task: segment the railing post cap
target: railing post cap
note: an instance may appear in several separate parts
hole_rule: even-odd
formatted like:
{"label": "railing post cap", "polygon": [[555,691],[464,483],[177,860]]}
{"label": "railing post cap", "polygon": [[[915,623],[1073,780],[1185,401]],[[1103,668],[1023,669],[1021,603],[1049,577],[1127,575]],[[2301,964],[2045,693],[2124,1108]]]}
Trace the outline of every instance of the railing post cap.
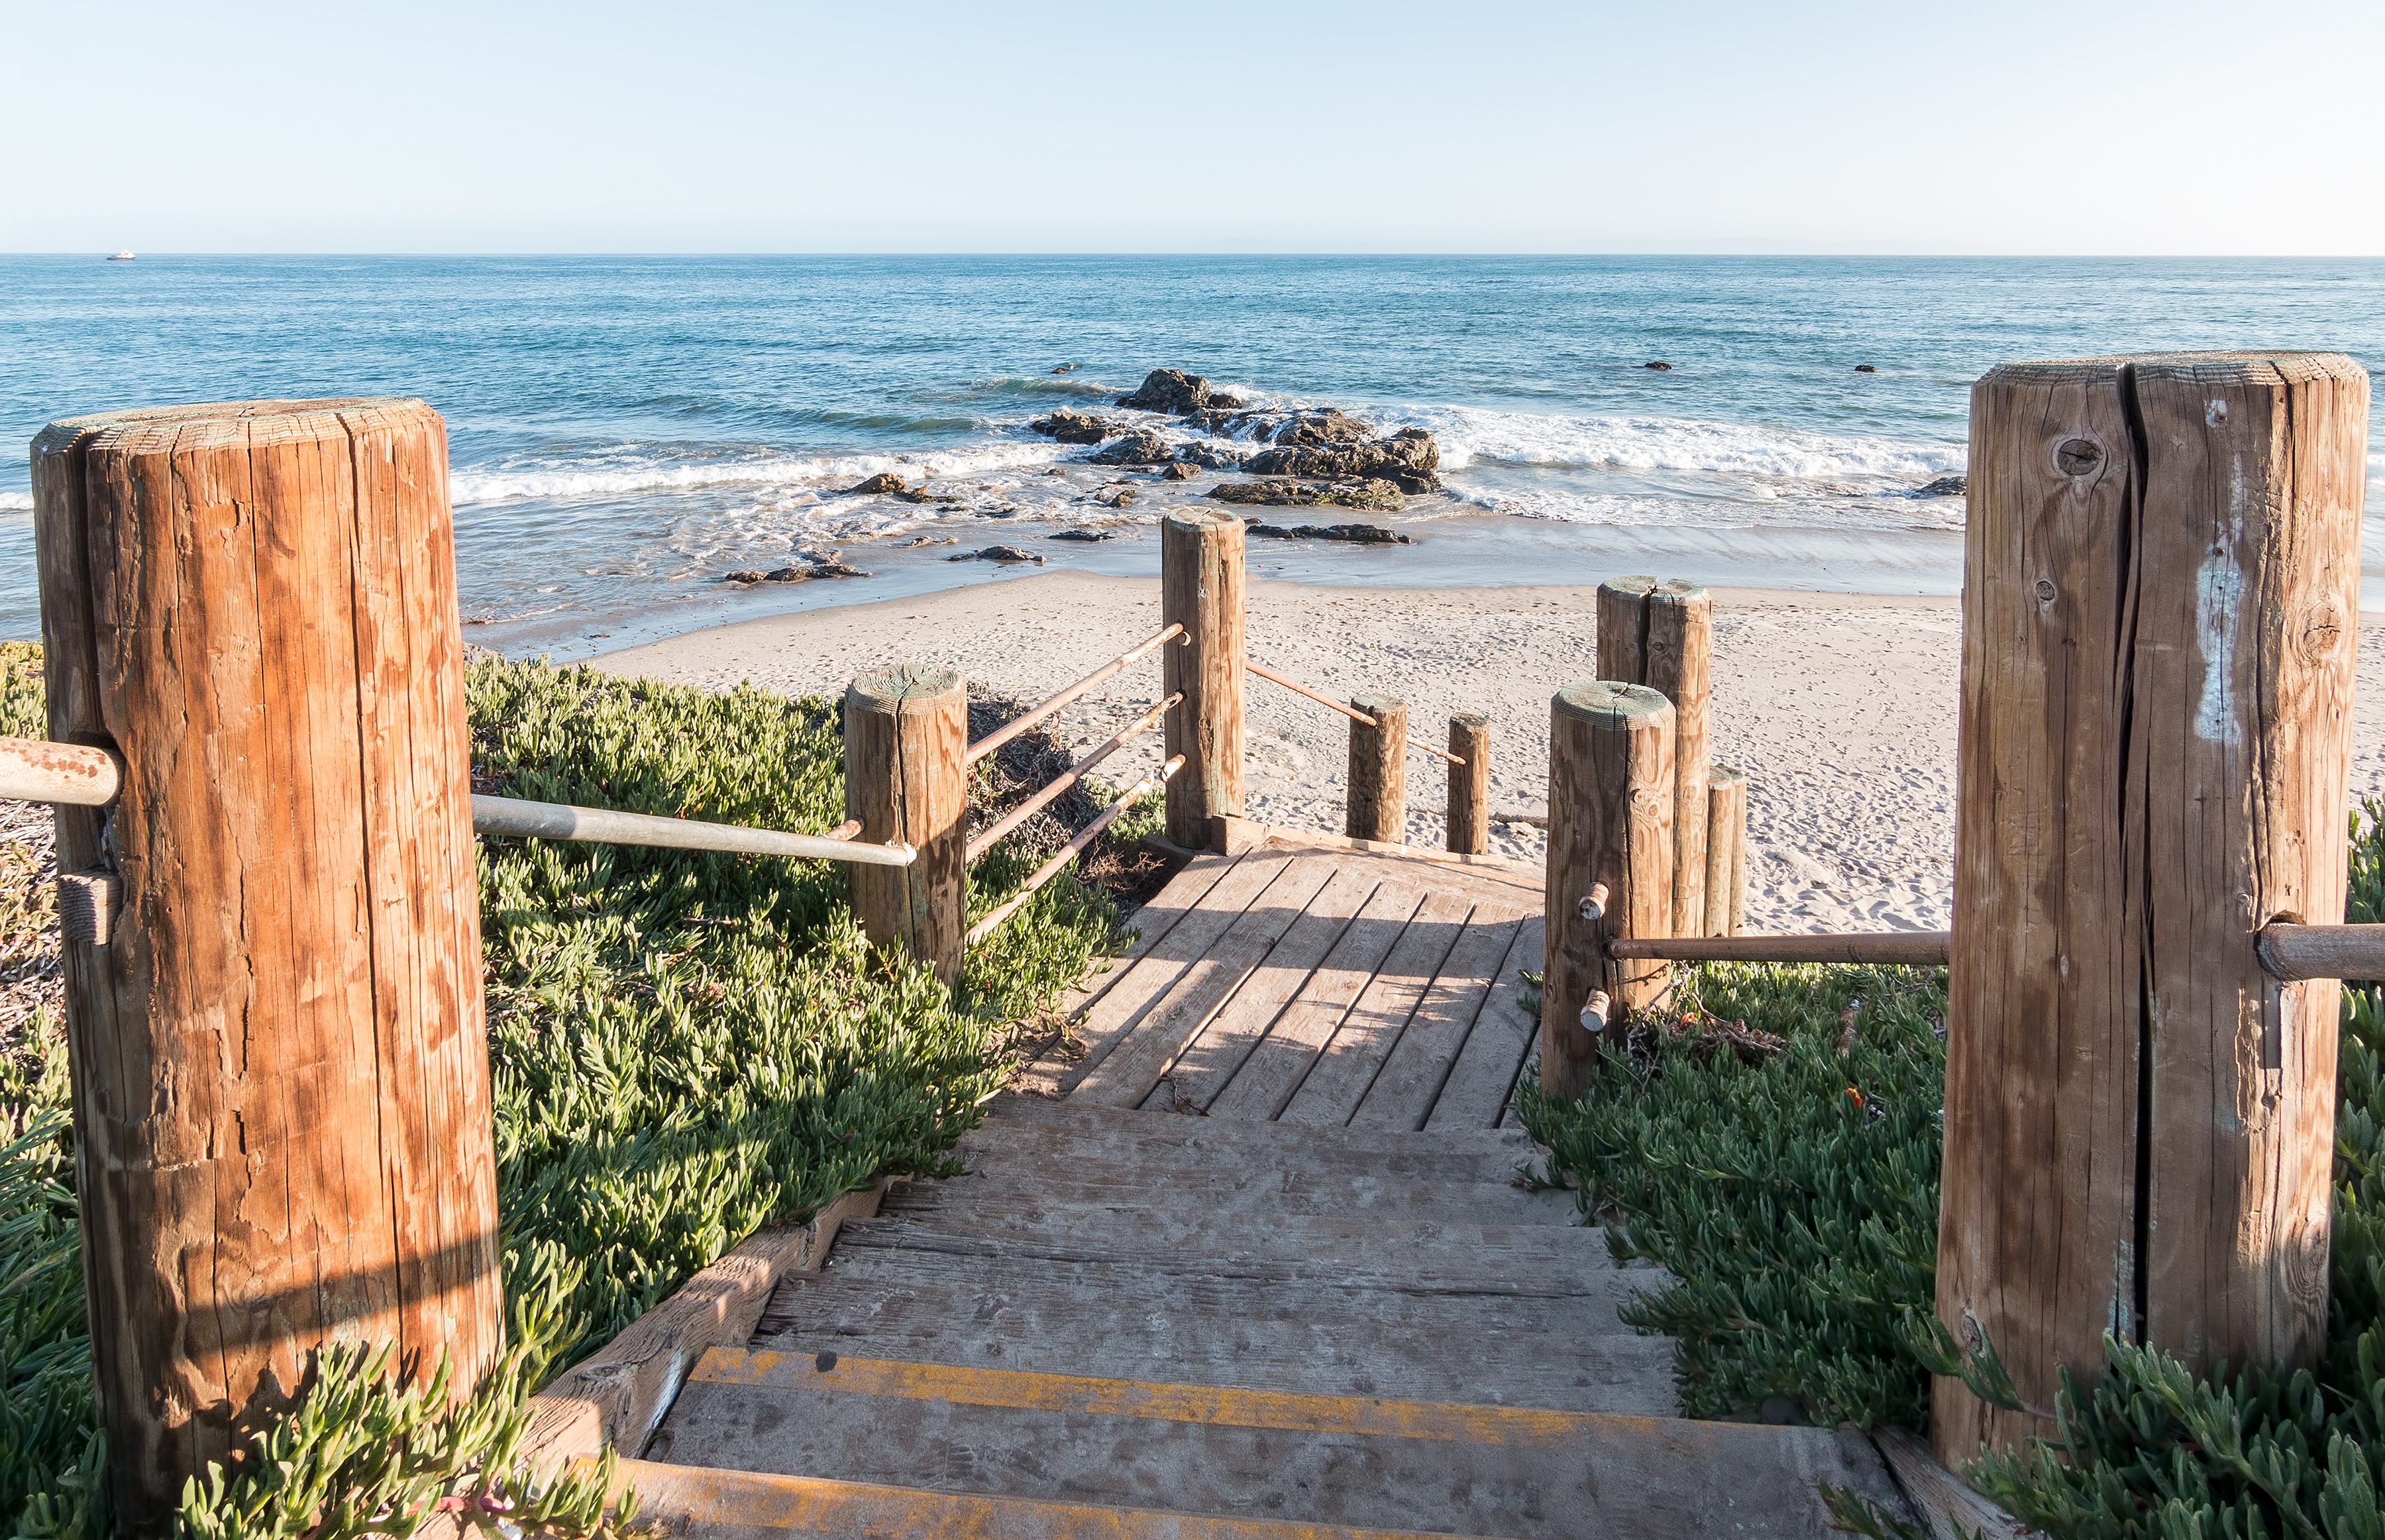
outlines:
{"label": "railing post cap", "polygon": [[848,687],[848,698],[891,705],[902,702],[935,699],[964,689],[964,681],[957,670],[904,661],[870,669],[855,677]]}

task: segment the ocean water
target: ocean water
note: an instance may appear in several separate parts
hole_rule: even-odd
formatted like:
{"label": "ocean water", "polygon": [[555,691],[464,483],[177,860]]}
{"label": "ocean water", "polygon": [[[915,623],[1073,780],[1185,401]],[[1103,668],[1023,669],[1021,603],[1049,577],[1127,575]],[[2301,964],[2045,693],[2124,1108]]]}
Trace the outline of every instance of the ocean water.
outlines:
{"label": "ocean water", "polygon": [[[1438,437],[1447,489],[1392,519],[1414,543],[1380,549],[1255,540],[1259,573],[1333,583],[1577,582],[1633,570],[1719,582],[1894,592],[1956,590],[1964,501],[1917,491],[1964,467],[1967,386],[2000,360],[2174,348],[2331,348],[2385,366],[2385,261],[1715,258],[1069,257],[431,258],[147,256],[114,265],[92,256],[0,257],[0,435],[19,448],[0,465],[0,636],[37,633],[25,444],[50,418],[118,406],[254,397],[387,393],[423,396],[449,421],[463,610],[476,640],[565,657],[772,610],[893,596],[1032,569],[947,558],[998,541],[1103,572],[1155,571],[1158,514],[1205,487],[1109,471],[1025,427],[1054,406],[1102,407],[1155,366],[1184,367],[1262,406],[1337,405],[1384,427],[1426,426]],[[723,575],[836,550],[870,578],[741,586]],[[890,468],[955,502],[919,505],[842,490]],[[2385,608],[2385,540],[2365,543],[2364,604]],[[2372,424],[2371,504],[2385,508],[2385,436]],[[1050,539],[1071,528],[1111,537],[1095,542]]]}

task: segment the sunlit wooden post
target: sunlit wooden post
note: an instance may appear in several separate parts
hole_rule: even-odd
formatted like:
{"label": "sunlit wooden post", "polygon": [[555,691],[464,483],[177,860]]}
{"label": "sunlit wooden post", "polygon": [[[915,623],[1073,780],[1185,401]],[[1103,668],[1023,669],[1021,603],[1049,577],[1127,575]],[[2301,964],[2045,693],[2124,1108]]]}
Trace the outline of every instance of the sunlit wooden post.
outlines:
{"label": "sunlit wooden post", "polygon": [[1449,764],[1446,811],[1446,847],[1452,853],[1480,854],[1488,851],[1490,725],[1487,717],[1477,714],[1457,714],[1450,717],[1448,749],[1454,760]]}
{"label": "sunlit wooden post", "polygon": [[1166,826],[1168,839],[1186,849],[1222,849],[1218,819],[1244,813],[1244,528],[1241,520],[1187,511],[1168,514],[1161,522],[1162,622],[1185,627],[1182,643],[1166,648],[1163,671],[1165,693],[1182,696],[1165,720],[1167,754],[1184,756],[1185,765],[1167,785]]}
{"label": "sunlit wooden post", "polygon": [[849,869],[855,908],[872,943],[895,947],[931,965],[948,985],[959,977],[967,933],[966,876],[968,708],[963,679],[954,671],[903,663],[868,672],[853,680],[844,698],[845,803],[847,819],[860,822],[862,841],[911,844],[918,858],[906,866],[854,865]]}
{"label": "sunlit wooden post", "polygon": [[468,1389],[501,1345],[502,1302],[463,668],[442,419],[419,401],[263,402],[119,413],[56,422],[35,440],[32,460],[51,736],[112,749],[125,767],[113,808],[58,810],[61,869],[112,877],[122,906],[106,943],[65,943],[66,997],[94,1371],[119,1526],[133,1535],[165,1534],[182,1487],[288,1401],[324,1342],[396,1343],[403,1372],[422,1378],[447,1353]]}
{"label": "sunlit wooden post", "polygon": [[[2355,364],[2337,354],[2182,354],[2005,366],[1973,388],[1938,1313],[1960,1342],[1991,1343],[2030,1409],[2052,1407],[2059,1365],[2097,1375],[2106,1330],[2176,1352],[2196,1370],[2314,1362],[2327,1319],[2338,986],[2273,980],[2255,956],[2255,932],[2276,918],[2340,923],[2346,891],[2345,828],[2368,382]],[[2039,1415],[1991,1410],[1951,1377],[1934,1386],[1932,1437],[1949,1465],[2050,1430]]]}
{"label": "sunlit wooden post", "polygon": [[[1662,961],[1617,962],[1605,952],[1605,937],[1663,937],[1670,934],[1674,778],[1671,704],[1655,689],[1606,681],[1584,681],[1567,687],[1553,700],[1550,748],[1549,832],[1545,876],[1545,950],[1541,1036],[1541,1073],[1543,1088],[1559,1097],[1580,1095],[1595,1062],[1594,1033],[1629,1012],[1648,1008],[1663,993],[1670,971]],[[1609,1024],[1584,1023],[1580,1012],[1594,995],[1605,995],[1613,1013]],[[1581,902],[1603,889],[1603,913],[1586,916]]]}
{"label": "sunlit wooden post", "polygon": [[1405,702],[1386,695],[1368,693],[1352,697],[1351,709],[1371,718],[1371,723],[1350,718],[1345,806],[1345,834],[1352,838],[1403,845],[1406,838],[1406,733],[1409,713]]}
{"label": "sunlit wooden post", "polygon": [[1707,912],[1709,733],[1713,604],[1705,588],[1680,581],[1629,577],[1603,582],[1598,592],[1596,622],[1600,677],[1644,685],[1662,693],[1675,706],[1675,844],[1671,935],[1694,936],[1704,932]]}

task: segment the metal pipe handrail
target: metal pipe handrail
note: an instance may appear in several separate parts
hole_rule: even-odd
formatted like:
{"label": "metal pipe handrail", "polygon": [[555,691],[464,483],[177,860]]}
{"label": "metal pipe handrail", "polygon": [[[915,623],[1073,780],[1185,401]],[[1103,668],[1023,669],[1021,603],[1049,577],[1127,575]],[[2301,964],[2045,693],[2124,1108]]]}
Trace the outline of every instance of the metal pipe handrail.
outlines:
{"label": "metal pipe handrail", "polygon": [[971,837],[965,845],[965,863],[971,863],[1040,810],[1080,782],[1085,775],[1129,741],[1156,727],[1166,712],[1182,700],[1180,693],[1168,696],[1135,722],[1114,735],[989,827]]}
{"label": "metal pipe handrail", "polygon": [[[1249,671],[1268,681],[1337,712],[1366,727],[1374,727],[1379,726],[1376,719],[1344,703],[1336,701],[1246,659],[1244,666]],[[1410,745],[1440,757],[1454,764],[1465,764],[1465,759],[1409,734],[1405,736]]]}
{"label": "metal pipe handrail", "polygon": [[882,844],[663,816],[475,794],[471,798],[473,828],[479,834],[827,860],[882,866],[908,866],[917,860],[917,850],[905,843]]}
{"label": "metal pipe handrail", "polygon": [[1168,640],[1185,635],[1181,623],[1171,623],[1138,645],[1033,707],[1029,712],[968,746],[963,763],[971,765],[1055,713],[1093,688],[1122,672]]}
{"label": "metal pipe handrail", "polygon": [[974,946],[1018,910],[1034,893],[1139,800],[1162,787],[1184,764],[1184,755],[1176,755],[1153,776],[1147,776],[1125,791],[1063,848],[1030,876],[1018,892],[968,931],[965,943]]}
{"label": "metal pipe handrail", "polygon": [[2263,928],[2256,939],[2256,954],[2266,971],[2283,981],[2328,977],[2370,982],[2385,980],[2385,925],[2308,925],[2274,921]]}

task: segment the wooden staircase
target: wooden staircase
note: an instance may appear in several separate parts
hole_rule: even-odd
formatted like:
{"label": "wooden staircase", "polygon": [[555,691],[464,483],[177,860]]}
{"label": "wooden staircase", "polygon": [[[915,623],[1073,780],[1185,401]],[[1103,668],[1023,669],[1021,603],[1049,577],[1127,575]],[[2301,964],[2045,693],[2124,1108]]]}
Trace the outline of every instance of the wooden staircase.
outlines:
{"label": "wooden staircase", "polygon": [[[1661,1275],[1612,1261],[1600,1232],[1576,1224],[1571,1194],[1531,1186],[1530,1138],[1500,1122],[1530,1038],[1497,1012],[1520,997],[1535,894],[1471,868],[1267,841],[1237,856],[1197,860],[1145,913],[1143,942],[1078,1007],[1085,1050],[1044,1066],[1049,1097],[1005,1095],[958,1148],[967,1175],[897,1186],[876,1219],[845,1226],[821,1271],[784,1277],[749,1342],[706,1351],[643,1453],[624,1472],[652,1516],[693,1534],[1256,1539],[1333,1535],[1821,1536],[1829,1532],[1817,1483],[1851,1487],[1902,1513],[1904,1501],[1868,1439],[1848,1431],[1679,1420],[1669,1344],[1622,1326],[1617,1308]],[[1248,1118],[1151,1110],[1235,1103],[1234,1084],[1251,1072],[1271,1077]],[[1323,1075],[1342,1124],[1285,1119]]]}

